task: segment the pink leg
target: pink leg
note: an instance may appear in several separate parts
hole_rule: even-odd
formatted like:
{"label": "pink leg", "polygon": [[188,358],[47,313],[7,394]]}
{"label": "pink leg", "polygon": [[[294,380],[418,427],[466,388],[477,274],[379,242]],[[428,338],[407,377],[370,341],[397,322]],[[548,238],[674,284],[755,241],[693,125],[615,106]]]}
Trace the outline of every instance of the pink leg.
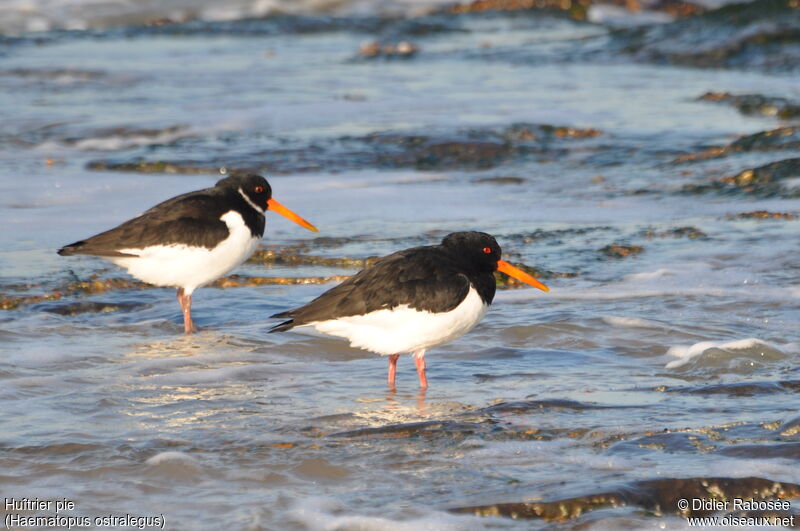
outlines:
{"label": "pink leg", "polygon": [[396,367],[399,356],[399,354],[389,355],[389,360],[388,383],[390,388],[393,389],[395,388]]}
{"label": "pink leg", "polygon": [[425,349],[421,349],[414,353],[415,364],[417,369],[418,374],[420,383],[420,387],[424,389],[428,387],[426,375],[426,365],[424,357],[425,353]]}
{"label": "pink leg", "polygon": [[177,298],[182,310],[184,319],[184,329],[186,334],[191,334],[196,329],[191,318],[191,294],[185,296],[183,288],[178,288],[177,293]]}

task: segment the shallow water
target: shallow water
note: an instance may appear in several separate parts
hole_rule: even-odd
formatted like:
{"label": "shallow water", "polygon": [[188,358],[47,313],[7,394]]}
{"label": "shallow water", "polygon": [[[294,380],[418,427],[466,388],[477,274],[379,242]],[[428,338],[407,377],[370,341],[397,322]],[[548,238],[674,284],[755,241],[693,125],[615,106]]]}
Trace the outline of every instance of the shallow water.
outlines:
{"label": "shallow water", "polygon": [[[795,69],[691,69],[620,53],[606,27],[540,13],[409,19],[315,19],[316,28],[304,17],[147,28],[134,27],[44,33],[5,42],[0,54],[0,217],[0,295],[20,303],[0,314],[0,490],[6,497],[74,500],[72,515],[162,515],[172,529],[528,529],[562,524],[450,513],[450,509],[503,502],[550,501],[618,489],[633,482],[658,478],[754,477],[800,483],[798,434],[800,279],[797,219],[738,218],[738,214],[762,210],[798,214],[793,175],[769,186],[692,189],[793,155],[791,150],[733,151],[724,156],[677,164],[676,158],[793,122],[696,99],[707,91],[800,98]],[[552,290],[500,290],[486,319],[467,336],[428,353],[430,389],[420,394],[410,358],[400,360],[397,393],[385,387],[386,360],[334,340],[297,334],[267,334],[271,313],[307,302],[330,285],[267,285],[197,291],[193,310],[201,333],[185,338],[173,290],[128,288],[94,292],[71,288],[77,280],[126,278],[125,273],[100,259],[58,257],[57,247],[113,226],[172,195],[214,184],[221,166],[266,172],[278,199],[323,229],[319,237],[271,215],[264,244],[324,257],[364,258],[437,241],[451,230],[477,229],[496,235],[510,261],[537,267]],[[590,512],[569,523],[598,528],[685,528],[674,506],[654,511],[634,506]],[[261,277],[321,277],[354,273],[350,267],[308,262],[244,265],[236,274]],[[411,59],[358,57],[365,40],[406,38],[421,48]],[[541,125],[600,131],[600,135],[555,134]],[[643,248],[624,257],[602,249],[613,244]],[[171,164],[169,172],[140,172],[142,162]]]}

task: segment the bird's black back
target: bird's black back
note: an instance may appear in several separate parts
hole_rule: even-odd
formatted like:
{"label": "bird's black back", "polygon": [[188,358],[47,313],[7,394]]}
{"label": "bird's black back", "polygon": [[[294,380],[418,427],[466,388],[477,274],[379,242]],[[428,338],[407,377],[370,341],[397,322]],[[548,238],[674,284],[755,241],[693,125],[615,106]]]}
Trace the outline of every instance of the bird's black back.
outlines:
{"label": "bird's black back", "polygon": [[288,318],[292,320],[276,325],[270,332],[286,331],[294,327],[319,321],[364,314],[383,309],[391,309],[405,304],[416,310],[438,313],[452,310],[462,302],[473,285],[484,302],[489,305],[493,299],[496,287],[493,272],[475,271],[442,245],[413,248],[397,252],[382,258],[337,286],[327,291],[306,305],[295,309],[273,315],[274,318]]}
{"label": "bird's black back", "polygon": [[183,244],[190,246],[212,248],[229,236],[228,227],[219,217],[234,209],[241,214],[244,221],[255,237],[263,236],[265,222],[264,215],[253,208],[234,187],[215,187],[184,194],[167,200],[153,207],[137,217],[123,223],[117,227],[83,240],[70,244],[59,250],[60,255],[85,254],[104,256],[127,256],[118,249],[141,248],[156,245]]}

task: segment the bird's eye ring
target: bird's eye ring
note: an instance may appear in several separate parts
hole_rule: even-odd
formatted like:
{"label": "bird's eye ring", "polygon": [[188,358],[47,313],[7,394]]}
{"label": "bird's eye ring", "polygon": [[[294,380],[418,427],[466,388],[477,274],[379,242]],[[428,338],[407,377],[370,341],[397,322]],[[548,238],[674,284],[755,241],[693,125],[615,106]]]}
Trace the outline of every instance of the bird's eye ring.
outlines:
{"label": "bird's eye ring", "polygon": [[254,188],[255,193],[259,193],[257,194],[263,193],[264,189],[264,187],[259,185]]}
{"label": "bird's eye ring", "polygon": [[485,247],[482,249],[485,254],[490,254],[492,253],[492,249],[489,247]]}

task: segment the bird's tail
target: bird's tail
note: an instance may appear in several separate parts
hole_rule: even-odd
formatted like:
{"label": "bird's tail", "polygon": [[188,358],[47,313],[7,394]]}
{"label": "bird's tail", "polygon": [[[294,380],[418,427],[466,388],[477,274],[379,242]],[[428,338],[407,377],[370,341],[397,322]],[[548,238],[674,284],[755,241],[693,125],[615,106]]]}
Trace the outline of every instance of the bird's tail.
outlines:
{"label": "bird's tail", "polygon": [[284,312],[280,312],[270,316],[270,318],[290,319],[275,326],[268,331],[270,333],[287,331],[294,327],[294,320],[291,318],[290,311],[286,311]]}
{"label": "bird's tail", "polygon": [[269,333],[280,332],[288,331],[294,327],[294,320],[289,320],[275,326],[268,331]]}
{"label": "bird's tail", "polygon": [[137,257],[137,254],[125,253],[116,250],[94,245],[89,241],[82,240],[65,246],[58,250],[57,253],[62,256],[79,255],[79,254],[88,255],[92,255],[104,257]]}

